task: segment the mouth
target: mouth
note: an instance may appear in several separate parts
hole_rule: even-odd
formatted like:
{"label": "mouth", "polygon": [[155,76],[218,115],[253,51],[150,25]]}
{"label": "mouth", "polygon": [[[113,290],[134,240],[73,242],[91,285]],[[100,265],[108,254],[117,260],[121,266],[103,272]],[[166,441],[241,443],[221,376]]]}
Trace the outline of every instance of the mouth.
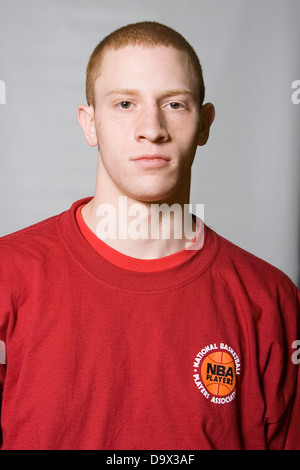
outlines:
{"label": "mouth", "polygon": [[166,166],[170,163],[171,159],[168,157],[163,155],[157,154],[150,155],[146,154],[147,155],[142,155],[138,157],[132,159],[133,162],[140,166],[147,168],[160,168]]}

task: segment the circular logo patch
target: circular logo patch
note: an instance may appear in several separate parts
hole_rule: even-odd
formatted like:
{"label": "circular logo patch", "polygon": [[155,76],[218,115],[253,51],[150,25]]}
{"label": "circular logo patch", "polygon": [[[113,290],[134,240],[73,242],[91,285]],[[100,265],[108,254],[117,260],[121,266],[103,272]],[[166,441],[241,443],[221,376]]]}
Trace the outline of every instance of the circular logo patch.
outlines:
{"label": "circular logo patch", "polygon": [[195,357],[193,366],[194,370],[193,378],[196,385],[205,398],[216,404],[223,404],[231,402],[236,397],[236,389],[237,377],[240,373],[240,360],[236,352],[229,346],[225,343],[212,343],[202,348]]}

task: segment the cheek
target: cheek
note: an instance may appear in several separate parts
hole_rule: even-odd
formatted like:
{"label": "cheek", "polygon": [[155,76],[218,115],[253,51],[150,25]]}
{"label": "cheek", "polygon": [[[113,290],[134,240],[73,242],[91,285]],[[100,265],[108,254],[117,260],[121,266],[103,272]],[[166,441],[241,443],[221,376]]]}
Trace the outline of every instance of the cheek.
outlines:
{"label": "cheek", "polygon": [[[193,128],[193,126],[189,127],[187,124],[183,124],[179,127],[178,127],[173,135],[176,136],[175,138],[182,154],[186,153],[189,154],[195,152],[198,142],[199,134],[196,128]],[[190,155],[186,155],[187,158]]]}
{"label": "cheek", "polygon": [[119,140],[115,138],[115,133],[113,127],[109,125],[108,121],[104,119],[96,122],[96,131],[98,140],[99,148],[102,154],[103,153],[111,152],[113,153],[114,148]]}
{"label": "cheek", "polygon": [[124,144],[129,142],[130,137],[132,134],[132,126],[129,120],[125,120],[121,118],[108,116],[105,115],[95,122],[96,130],[99,144],[105,145],[106,148],[115,148],[122,147],[124,151]]}
{"label": "cheek", "polygon": [[124,173],[125,151],[127,146],[124,140],[121,135],[109,126],[100,124],[97,128],[97,136],[98,140],[99,156],[101,160],[103,165],[108,173],[112,176],[120,175]]}
{"label": "cheek", "polygon": [[192,114],[184,114],[182,115],[174,116],[169,120],[167,122],[171,135],[176,139],[176,138],[181,141],[190,142],[194,142],[198,139],[199,131],[199,120]]}

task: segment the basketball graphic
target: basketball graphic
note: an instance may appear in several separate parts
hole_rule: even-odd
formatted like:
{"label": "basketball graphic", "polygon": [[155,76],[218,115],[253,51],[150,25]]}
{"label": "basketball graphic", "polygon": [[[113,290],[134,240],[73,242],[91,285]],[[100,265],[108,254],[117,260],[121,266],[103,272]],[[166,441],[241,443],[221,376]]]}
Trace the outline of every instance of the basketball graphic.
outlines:
{"label": "basketball graphic", "polygon": [[236,385],[236,376],[235,361],[230,353],[223,351],[209,353],[203,360],[201,366],[201,379],[204,386],[209,393],[216,396],[223,397],[232,393]]}

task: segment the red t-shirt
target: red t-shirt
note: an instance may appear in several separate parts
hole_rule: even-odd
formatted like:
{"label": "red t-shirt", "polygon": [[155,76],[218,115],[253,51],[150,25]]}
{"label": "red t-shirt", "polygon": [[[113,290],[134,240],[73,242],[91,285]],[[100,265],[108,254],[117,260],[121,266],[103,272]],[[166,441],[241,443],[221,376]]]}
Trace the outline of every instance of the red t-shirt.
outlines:
{"label": "red t-shirt", "polygon": [[74,202],[72,209],[0,240],[0,340],[6,347],[6,364],[0,364],[0,385],[3,389],[1,411],[2,449],[178,449],[264,449],[299,448],[299,393],[296,388],[298,368],[292,359],[292,343],[299,338],[299,291],[284,273],[227,241],[205,225],[204,246],[199,250],[186,250],[161,260],[136,260],[116,252],[95,237],[84,224],[77,209],[88,200]]}

